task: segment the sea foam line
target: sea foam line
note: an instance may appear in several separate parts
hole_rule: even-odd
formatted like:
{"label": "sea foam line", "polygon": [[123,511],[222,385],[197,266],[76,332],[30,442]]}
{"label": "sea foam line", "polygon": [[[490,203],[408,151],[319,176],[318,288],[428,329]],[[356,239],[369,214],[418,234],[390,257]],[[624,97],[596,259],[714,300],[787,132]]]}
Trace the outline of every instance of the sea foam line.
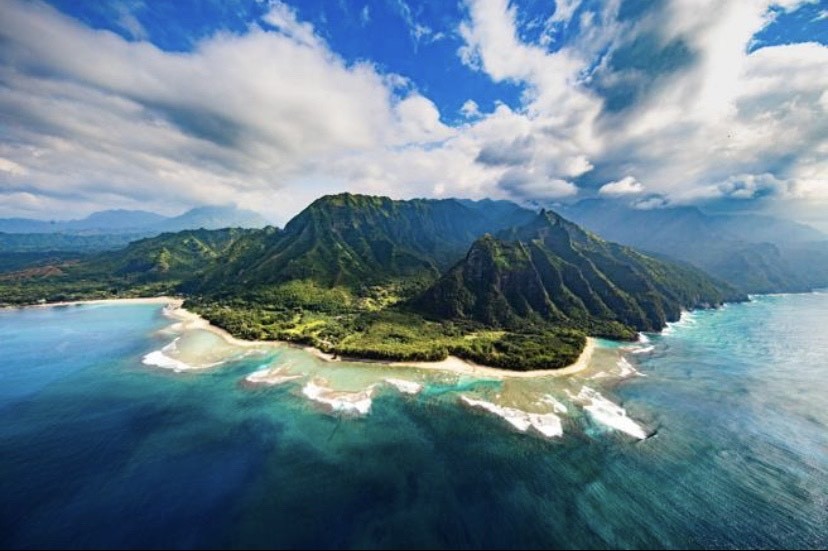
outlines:
{"label": "sea foam line", "polygon": [[142,359],[142,364],[172,370],[176,372],[192,371],[205,369],[226,363],[222,361],[204,365],[192,365],[179,360],[170,356],[169,353],[178,353],[178,348],[177,344],[181,337],[177,337],[171,342],[160,349],[146,354]]}
{"label": "sea foam line", "polygon": [[423,385],[412,381],[394,378],[385,378],[384,381],[395,388],[400,392],[406,394],[415,395],[419,393],[423,390]]}
{"label": "sea foam line", "polygon": [[167,354],[178,352],[177,344],[180,338],[180,336],[159,350],[154,351],[147,354],[142,358],[142,364],[166,369],[170,369],[176,372],[191,371],[199,368],[186,363],[171,357]]}
{"label": "sea foam line", "polygon": [[246,376],[244,380],[249,383],[254,384],[259,384],[273,386],[282,384],[294,380],[302,378],[302,375],[293,375],[285,374],[286,366],[279,366],[279,367],[260,369]]}
{"label": "sea foam line", "polygon": [[625,409],[602,396],[599,392],[584,385],[577,395],[571,396],[573,400],[583,402],[583,409],[588,412],[594,421],[642,440],[648,437],[647,433],[643,427],[627,416]]}
{"label": "sea foam line", "polygon": [[367,389],[356,392],[336,391],[326,386],[326,381],[320,379],[316,379],[309,382],[303,387],[302,392],[305,396],[314,401],[323,405],[332,412],[344,413],[354,415],[366,415],[370,412],[375,385],[371,385]]}
{"label": "sea foam line", "polygon": [[493,414],[503,419],[520,432],[528,432],[530,429],[547,438],[559,437],[563,435],[561,419],[553,413],[540,414],[527,412],[513,408],[500,406],[489,401],[477,400],[461,394],[460,400],[465,404],[473,408],[482,410]]}

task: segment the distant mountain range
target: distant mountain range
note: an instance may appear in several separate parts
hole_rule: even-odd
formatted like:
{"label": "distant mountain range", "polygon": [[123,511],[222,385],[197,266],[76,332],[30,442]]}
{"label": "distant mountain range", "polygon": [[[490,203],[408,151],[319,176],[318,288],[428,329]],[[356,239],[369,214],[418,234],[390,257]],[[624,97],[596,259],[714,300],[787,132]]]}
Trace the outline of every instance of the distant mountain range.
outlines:
{"label": "distant mountain range", "polygon": [[194,208],[178,216],[169,217],[150,212],[138,210],[111,210],[96,212],[82,219],[62,221],[48,221],[20,218],[12,218],[0,219],[0,233],[25,234],[49,234],[86,235],[155,234],[192,229],[218,229],[230,227],[253,228],[261,228],[268,224],[266,220],[255,212],[234,207],[214,206]]}
{"label": "distant mountain range", "polygon": [[694,207],[682,207],[642,210],[625,206],[614,201],[591,199],[560,209],[565,216],[607,239],[648,251],[689,262],[744,291],[751,293],[784,292],[797,292],[828,285],[828,236],[809,226],[767,216],[745,215],[709,215]]}
{"label": "distant mountain range", "polygon": [[109,210],[94,213],[83,219],[51,222],[20,218],[0,219],[0,272],[47,263],[56,258],[66,259],[103,251],[120,249],[134,241],[168,232],[177,232],[185,230],[234,228],[261,228],[267,225],[267,221],[255,212],[231,207],[197,207],[175,217],[167,217],[152,212],[133,210]]}

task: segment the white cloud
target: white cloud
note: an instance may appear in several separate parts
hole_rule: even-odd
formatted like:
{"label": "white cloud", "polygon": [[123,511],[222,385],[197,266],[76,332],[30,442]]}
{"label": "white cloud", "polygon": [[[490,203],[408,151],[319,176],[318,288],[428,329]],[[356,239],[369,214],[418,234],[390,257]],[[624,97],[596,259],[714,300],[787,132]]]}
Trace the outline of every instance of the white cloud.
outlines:
{"label": "white cloud", "polygon": [[[43,4],[0,2],[0,37],[5,43],[0,59],[0,80],[6,88],[0,98],[0,110],[8,122],[7,139],[0,143],[0,152],[9,167],[27,167],[28,179],[11,178],[12,170],[0,171],[0,194],[26,193],[51,198],[74,196],[75,203],[99,207],[140,204],[170,212],[199,203],[235,202],[267,212],[283,220],[304,205],[293,204],[329,190],[357,187],[362,183],[346,181],[335,168],[357,155],[375,157],[401,146],[411,147],[447,139],[453,132],[440,122],[437,108],[426,97],[405,91],[405,78],[380,73],[370,64],[347,65],[332,53],[309,24],[297,21],[294,12],[282,3],[274,3],[265,20],[279,31],[268,32],[252,27],[244,36],[220,34],[198,44],[195,51],[186,54],[164,52],[145,42],[130,43],[111,33],[89,29]],[[288,202],[280,199],[284,191],[312,177],[315,184],[291,190]]]}
{"label": "white cloud", "polygon": [[631,176],[627,176],[620,180],[607,183],[600,187],[599,194],[613,196],[618,196],[639,194],[645,191],[644,187],[641,183],[637,181]]}
{"label": "white cloud", "polygon": [[303,45],[310,46],[319,46],[319,41],[311,24],[298,21],[295,10],[286,4],[278,0],[271,0],[270,9],[262,18],[263,21],[271,25],[288,37]]}
{"label": "white cloud", "polygon": [[[202,202],[236,202],[284,220],[321,193],[348,190],[395,196],[458,196],[527,199],[575,198],[584,192],[575,183],[605,195],[640,195],[639,208],[730,198],[772,197],[788,205],[828,203],[828,47],[815,43],[765,47],[748,54],[746,45],[770,19],[770,0],[661,2],[639,21],[617,21],[618,0],[581,14],[581,33],[554,52],[519,39],[516,9],[505,0],[467,0],[468,16],[458,27],[461,61],[497,82],[517,83],[525,89],[518,108],[500,104],[484,114],[472,97],[461,106],[462,123],[452,128],[442,123],[438,107],[404,76],[383,72],[369,62],[349,64],[336,55],[311,24],[299,20],[292,7],[273,1],[261,27],[253,23],[244,34],[219,33],[196,44],[192,53],[165,52],[146,42],[129,42],[110,32],[93,30],[43,4],[9,0],[0,3],[0,85],[0,111],[6,124],[0,150],[0,213],[143,206],[171,212]],[[689,51],[687,62],[661,74],[648,74],[646,66],[625,69],[612,65],[612,57],[620,48],[653,35],[653,50],[680,42]],[[649,83],[627,108],[610,113],[596,83],[634,84]],[[407,3],[397,2],[415,40],[435,40],[440,35],[417,20]],[[565,25],[578,10],[578,0],[560,1],[548,24]],[[799,3],[791,0],[780,7],[791,12]]]}
{"label": "white cloud", "polygon": [[397,12],[406,24],[412,37],[416,44],[422,42],[432,42],[443,39],[446,36],[442,33],[437,33],[430,27],[419,22],[408,4],[405,0],[393,0],[392,4],[397,8]]}
{"label": "white cloud", "polygon": [[128,1],[122,1],[114,3],[114,9],[118,12],[117,23],[123,30],[129,33],[132,38],[136,40],[145,40],[149,37],[146,30],[133,13],[137,10],[146,8],[142,1],[126,2]]}
{"label": "white cloud", "polygon": [[658,195],[654,195],[637,200],[632,203],[633,208],[640,210],[651,210],[665,207],[669,205],[669,201],[663,197]]}
{"label": "white cloud", "polygon": [[[460,113],[467,118],[472,118],[476,117],[480,115],[479,107],[477,103],[471,99],[467,99],[463,104],[460,109]],[[826,99],[828,102],[828,93],[826,93]]]}
{"label": "white cloud", "polygon": [[549,24],[561,23],[566,24],[571,20],[575,12],[581,4],[581,0],[556,0],[554,12],[547,22]]}
{"label": "white cloud", "polygon": [[0,171],[4,172],[10,175],[19,176],[25,175],[28,171],[24,167],[17,163],[8,159],[0,157]]}

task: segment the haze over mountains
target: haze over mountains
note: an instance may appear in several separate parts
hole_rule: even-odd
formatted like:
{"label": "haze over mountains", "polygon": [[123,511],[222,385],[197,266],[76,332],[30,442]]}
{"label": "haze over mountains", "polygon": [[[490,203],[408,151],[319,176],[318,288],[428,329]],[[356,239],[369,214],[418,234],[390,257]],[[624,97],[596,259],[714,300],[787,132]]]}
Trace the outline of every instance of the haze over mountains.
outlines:
{"label": "haze over mountains", "polygon": [[756,293],[805,291],[815,287],[828,285],[828,236],[809,226],[769,216],[747,215],[710,215],[695,207],[636,209],[613,200],[589,199],[560,209],[565,216],[607,239],[648,251],[691,263],[747,292]]}
{"label": "haze over mountains", "polygon": [[20,218],[0,219],[0,272],[29,266],[69,259],[98,252],[123,248],[135,240],[158,235],[165,232],[176,232],[187,230],[206,229],[210,230],[233,227],[248,228],[260,228],[267,225],[267,221],[257,213],[230,206],[209,206],[194,208],[178,216],[169,217],[150,212],[137,210],[109,210],[94,213],[83,219],[58,221],[48,221]]}
{"label": "haze over mountains", "polygon": [[260,215],[252,211],[229,206],[207,206],[194,208],[178,216],[170,217],[142,210],[107,210],[94,213],[82,219],[57,221],[49,221],[21,218],[10,218],[0,219],[0,233],[30,234],[35,233],[49,234],[58,233],[74,235],[87,235],[154,234],[179,231],[187,229],[218,229],[230,227],[257,228],[266,226],[268,222]]}

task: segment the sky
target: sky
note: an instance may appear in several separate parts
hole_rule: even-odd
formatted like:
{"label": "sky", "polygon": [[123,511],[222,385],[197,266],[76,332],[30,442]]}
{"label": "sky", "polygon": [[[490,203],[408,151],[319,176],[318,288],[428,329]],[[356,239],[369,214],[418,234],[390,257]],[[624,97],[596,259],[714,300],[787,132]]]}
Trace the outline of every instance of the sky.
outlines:
{"label": "sky", "polygon": [[695,205],[712,212],[764,212],[803,221],[828,231],[828,0],[558,0],[511,2],[504,0],[302,0],[69,0],[35,1],[0,1],[0,217],[70,218],[109,208],[145,209],[171,215],[197,205],[232,204],[257,211],[281,225],[319,195],[345,191],[401,197],[505,198],[529,205],[553,206],[599,196],[643,209]]}

